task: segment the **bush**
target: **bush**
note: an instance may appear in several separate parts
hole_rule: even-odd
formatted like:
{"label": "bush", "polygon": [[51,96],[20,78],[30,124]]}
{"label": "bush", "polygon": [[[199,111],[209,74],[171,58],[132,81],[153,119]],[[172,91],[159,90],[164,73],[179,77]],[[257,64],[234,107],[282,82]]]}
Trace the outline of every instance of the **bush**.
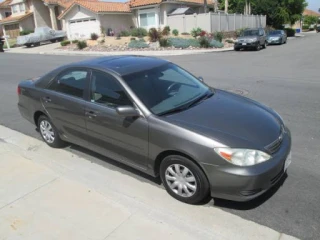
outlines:
{"label": "bush", "polygon": [[223,37],[223,33],[221,32],[215,32],[214,35],[214,40],[221,42],[222,42]]}
{"label": "bush", "polygon": [[34,31],[32,30],[22,30],[24,31],[20,31],[20,36],[29,35],[27,34],[34,33]]}
{"label": "bush", "polygon": [[205,31],[201,31],[199,35],[201,37],[203,37],[207,35],[207,32]]}
{"label": "bush", "polygon": [[150,42],[155,42],[159,41],[162,37],[162,35],[161,31],[159,31],[155,28],[150,28],[148,34],[148,35]]}
{"label": "bush", "polygon": [[147,48],[150,46],[144,42],[139,40],[140,41],[134,40],[132,40],[128,45],[129,48],[136,48],[140,49],[143,48]]}
{"label": "bush", "polygon": [[179,31],[176,29],[175,28],[172,32],[172,33],[174,36],[178,36],[179,35]]}
{"label": "bush", "polygon": [[195,38],[199,36],[200,36],[200,35],[203,30],[200,28],[193,28],[191,32],[191,35]]}
{"label": "bush", "polygon": [[295,31],[296,33],[295,29],[290,28],[286,28],[284,29],[286,32],[288,37],[294,37],[295,35]]}
{"label": "bush", "polygon": [[182,35],[189,35],[191,34],[187,32],[183,32],[183,33],[180,34]]}
{"label": "bush", "polygon": [[198,41],[199,41],[200,46],[204,48],[209,48],[210,47],[209,40],[207,37],[203,36],[201,36]]}
{"label": "bush", "polygon": [[139,40],[137,41],[144,42],[145,42],[144,38],[139,38]]}
{"label": "bush", "polygon": [[187,48],[191,46],[194,47],[200,47],[200,43],[195,39],[191,39],[177,38],[169,38],[168,40],[170,45],[176,48]]}
{"label": "bush", "polygon": [[91,33],[91,40],[97,40],[99,38],[98,34],[94,33]]}
{"label": "bush", "polygon": [[70,44],[71,42],[68,40],[63,40],[65,41],[61,41],[60,44],[62,46],[66,46]]}
{"label": "bush", "polygon": [[127,30],[122,30],[120,33],[121,38],[122,37],[126,37],[130,36],[130,32]]}
{"label": "bush", "polygon": [[129,39],[131,40],[130,41],[136,40],[137,39],[133,37]]}
{"label": "bush", "polygon": [[310,25],[303,25],[302,28],[304,30],[309,30],[310,29]]}
{"label": "bush", "polygon": [[215,48],[221,48],[225,45],[224,44],[216,40],[212,39],[209,43],[209,46]]}
{"label": "bush", "polygon": [[165,26],[163,30],[162,31],[162,35],[167,36],[169,35],[171,30],[169,26]]}
{"label": "bush", "polygon": [[79,50],[86,48],[87,46],[87,45],[86,41],[78,41],[77,44],[78,49],[81,49]]}
{"label": "bush", "polygon": [[237,30],[236,31],[236,36],[239,37],[241,36],[243,32],[246,28],[242,28]]}
{"label": "bush", "polygon": [[146,29],[142,28],[133,28],[131,31],[131,36],[138,37],[142,37],[147,36],[147,32],[148,33]]}
{"label": "bush", "polygon": [[229,43],[234,43],[234,41],[229,39],[227,39],[226,42]]}
{"label": "bush", "polygon": [[161,47],[166,47],[170,46],[170,44],[167,38],[163,38],[159,40],[159,43]]}

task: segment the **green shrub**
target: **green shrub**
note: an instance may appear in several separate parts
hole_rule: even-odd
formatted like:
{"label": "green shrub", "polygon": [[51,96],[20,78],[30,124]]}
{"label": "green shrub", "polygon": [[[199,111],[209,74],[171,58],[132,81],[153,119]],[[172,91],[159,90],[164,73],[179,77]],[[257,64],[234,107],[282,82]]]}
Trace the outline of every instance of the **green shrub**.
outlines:
{"label": "green shrub", "polygon": [[87,45],[86,41],[78,41],[77,45],[78,49],[81,49],[79,50],[86,48],[87,46]]}
{"label": "green shrub", "polygon": [[99,38],[98,34],[94,33],[91,33],[91,40],[97,40]]}
{"label": "green shrub", "polygon": [[61,41],[60,44],[62,46],[66,46],[70,44],[71,42],[68,40],[63,40],[65,41]]}
{"label": "green shrub", "polygon": [[155,28],[150,28],[148,34],[148,35],[150,42],[155,42],[159,41],[162,37],[162,35],[161,31],[159,31]]}
{"label": "green shrub", "polygon": [[144,38],[139,38],[138,41],[143,42],[145,42]]}
{"label": "green shrub", "polygon": [[160,46],[162,47],[166,47],[170,46],[169,40],[166,38],[161,38],[159,41]]}
{"label": "green shrub", "polygon": [[169,35],[171,30],[169,26],[165,26],[163,30],[162,31],[162,35],[167,36]]}
{"label": "green shrub", "polygon": [[229,39],[227,39],[226,42],[229,43],[234,43],[234,41]]}
{"label": "green shrub", "polygon": [[191,35],[195,38],[199,36],[200,36],[200,35],[203,30],[202,29],[198,27],[199,28],[193,28],[191,32]]}
{"label": "green shrub", "polygon": [[288,37],[294,37],[295,35],[295,31],[296,33],[295,29],[290,28],[286,28],[284,29],[286,32]]}
{"label": "green shrub", "polygon": [[132,40],[128,45],[129,48],[136,48],[140,49],[143,48],[147,48],[150,46],[143,41]]}
{"label": "green shrub", "polygon": [[142,37],[147,36],[147,32],[148,33],[146,29],[142,28],[133,28],[131,31],[131,36],[136,37]]}
{"label": "green shrub", "polygon": [[29,35],[27,34],[34,33],[34,31],[32,30],[22,30],[24,31],[20,31],[20,36]]}
{"label": "green shrub", "polygon": [[129,39],[131,40],[130,41],[136,40],[137,39],[133,37]]}
{"label": "green shrub", "polygon": [[130,36],[130,32],[127,30],[122,30],[120,33],[121,38],[122,37],[126,37]]}
{"label": "green shrub", "polygon": [[209,46],[215,48],[221,48],[225,45],[224,44],[216,40],[212,39],[209,43]]}
{"label": "green shrub", "polygon": [[176,29],[175,28],[172,32],[172,33],[174,36],[178,36],[179,35],[179,31]]}
{"label": "green shrub", "polygon": [[222,42],[223,37],[223,33],[221,32],[215,32],[214,35],[214,39],[220,42]]}
{"label": "green shrub", "polygon": [[177,38],[169,38],[168,40],[170,45],[176,48],[187,48],[191,46],[194,47],[200,47],[200,43],[195,39],[191,39]]}
{"label": "green shrub", "polygon": [[183,32],[183,33],[180,34],[182,35],[189,35],[191,34],[187,32]]}
{"label": "green shrub", "polygon": [[205,48],[209,48],[210,47],[209,40],[206,36],[201,36],[198,40],[201,47]]}
{"label": "green shrub", "polygon": [[72,40],[71,43],[75,44],[79,42],[79,40]]}
{"label": "green shrub", "polygon": [[309,30],[310,29],[310,25],[303,25],[302,28],[304,30]]}
{"label": "green shrub", "polygon": [[241,36],[243,32],[246,28],[242,28],[237,30],[236,31],[236,36],[239,37]]}

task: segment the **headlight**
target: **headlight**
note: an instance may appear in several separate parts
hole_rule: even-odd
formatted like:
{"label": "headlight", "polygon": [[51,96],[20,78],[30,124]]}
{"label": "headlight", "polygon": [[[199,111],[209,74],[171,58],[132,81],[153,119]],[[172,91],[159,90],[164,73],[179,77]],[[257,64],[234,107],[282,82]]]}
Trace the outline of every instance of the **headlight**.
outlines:
{"label": "headlight", "polygon": [[272,157],[271,156],[264,152],[258,150],[246,149],[226,148],[214,148],[215,152],[227,161],[235,165],[242,166],[250,166],[258,164],[266,161],[270,159]]}

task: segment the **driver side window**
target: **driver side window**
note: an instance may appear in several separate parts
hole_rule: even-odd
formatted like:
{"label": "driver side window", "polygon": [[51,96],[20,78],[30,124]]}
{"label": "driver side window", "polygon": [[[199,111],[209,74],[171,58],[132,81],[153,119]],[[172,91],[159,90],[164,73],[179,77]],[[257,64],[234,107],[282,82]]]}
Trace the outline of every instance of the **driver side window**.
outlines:
{"label": "driver side window", "polygon": [[92,71],[91,88],[91,95],[90,93],[91,102],[97,103],[105,105],[109,107],[115,108],[119,106],[133,106],[132,102],[127,95],[125,91],[117,79],[110,75],[99,71],[94,70]]}

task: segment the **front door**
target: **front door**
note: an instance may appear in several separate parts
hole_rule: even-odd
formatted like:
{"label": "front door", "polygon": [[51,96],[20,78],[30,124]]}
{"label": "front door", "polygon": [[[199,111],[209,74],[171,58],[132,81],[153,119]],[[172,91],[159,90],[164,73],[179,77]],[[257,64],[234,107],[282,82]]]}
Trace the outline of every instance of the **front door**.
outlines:
{"label": "front door", "polygon": [[90,96],[90,100],[86,105],[86,120],[89,144],[92,150],[96,151],[113,159],[143,170],[147,169],[148,145],[148,121],[143,116],[134,118],[119,116],[116,111],[116,107],[121,106],[134,105],[130,99],[122,86],[116,78],[106,73],[94,70],[93,69],[91,79]]}
{"label": "front door", "polygon": [[85,118],[85,105],[84,94],[88,84],[89,80],[90,71],[79,68],[74,68],[62,72],[61,74],[57,76],[49,86],[41,97],[41,101],[48,115],[64,140],[83,146],[87,146]]}

